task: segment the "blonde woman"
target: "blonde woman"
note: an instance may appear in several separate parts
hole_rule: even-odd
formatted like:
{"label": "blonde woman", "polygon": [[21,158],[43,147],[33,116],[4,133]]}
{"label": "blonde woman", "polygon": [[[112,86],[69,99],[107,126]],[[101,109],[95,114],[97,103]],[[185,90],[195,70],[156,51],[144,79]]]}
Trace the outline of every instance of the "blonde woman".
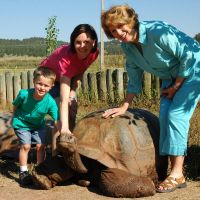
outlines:
{"label": "blonde woman", "polygon": [[122,41],[121,46],[126,56],[126,67],[129,79],[128,84],[127,95],[122,105],[116,108],[107,110],[103,115],[106,118],[110,116],[114,117],[125,113],[133,99],[133,97],[141,92],[143,76],[144,71],[151,73],[159,77],[162,81],[161,91],[162,95],[160,102],[160,144],[159,149],[160,155],[168,155],[171,162],[171,170],[168,177],[157,186],[157,192],[171,192],[178,188],[182,188],[186,187],[186,181],[183,172],[183,167],[184,159],[187,153],[187,143],[189,126],[189,122],[200,97],[200,47],[199,43],[173,26],[161,21],[145,21],[139,22],[137,14],[134,9],[126,5],[114,6],[103,12],[101,18],[102,26],[108,38],[112,39],[114,38]]}

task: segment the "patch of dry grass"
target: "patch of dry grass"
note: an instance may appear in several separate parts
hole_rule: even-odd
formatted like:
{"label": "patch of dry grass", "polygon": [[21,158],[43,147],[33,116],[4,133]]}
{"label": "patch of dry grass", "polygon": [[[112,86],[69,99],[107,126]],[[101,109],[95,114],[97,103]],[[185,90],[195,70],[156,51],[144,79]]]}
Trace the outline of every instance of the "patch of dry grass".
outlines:
{"label": "patch of dry grass", "polygon": [[0,70],[2,71],[6,70],[6,71],[10,69],[15,70],[28,69],[32,69],[38,66],[40,62],[41,62],[43,58],[42,57],[38,57],[22,56],[3,56],[5,57],[0,57]]}

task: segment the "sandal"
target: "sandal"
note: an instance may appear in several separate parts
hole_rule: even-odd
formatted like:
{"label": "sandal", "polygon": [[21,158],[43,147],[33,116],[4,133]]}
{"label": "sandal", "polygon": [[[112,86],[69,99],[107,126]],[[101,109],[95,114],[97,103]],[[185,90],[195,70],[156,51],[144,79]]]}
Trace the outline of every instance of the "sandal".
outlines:
{"label": "sandal", "polygon": [[[156,189],[156,192],[161,193],[166,193],[175,191],[178,188],[186,188],[187,186],[184,176],[180,177],[181,178],[176,178],[168,176],[162,183],[160,183]],[[160,187],[161,185],[162,189],[160,189]]]}

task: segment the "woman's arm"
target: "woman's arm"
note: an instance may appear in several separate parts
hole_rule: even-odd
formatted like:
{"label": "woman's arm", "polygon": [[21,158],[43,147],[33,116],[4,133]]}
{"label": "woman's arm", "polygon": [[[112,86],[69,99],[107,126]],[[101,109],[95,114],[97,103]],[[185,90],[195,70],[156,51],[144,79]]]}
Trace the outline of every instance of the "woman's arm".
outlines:
{"label": "woman's arm", "polygon": [[60,114],[61,130],[60,129],[61,134],[72,134],[70,130],[69,129],[69,103],[70,87],[71,79],[65,76],[62,76],[60,82]]}

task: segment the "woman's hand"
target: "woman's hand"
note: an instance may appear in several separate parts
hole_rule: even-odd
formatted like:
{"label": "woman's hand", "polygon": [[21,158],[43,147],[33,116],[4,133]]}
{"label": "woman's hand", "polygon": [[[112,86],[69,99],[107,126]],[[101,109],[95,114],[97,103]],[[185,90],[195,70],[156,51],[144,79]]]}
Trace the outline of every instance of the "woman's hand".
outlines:
{"label": "woman's hand", "polygon": [[175,85],[174,85],[170,87],[162,90],[162,97],[165,97],[169,99],[172,99],[176,93],[178,89]]}
{"label": "woman's hand", "polygon": [[104,112],[102,116],[105,118],[108,118],[109,116],[114,117],[121,115],[123,115],[126,111],[128,109],[123,106],[121,107],[109,109]]}
{"label": "woman's hand", "polygon": [[67,135],[69,138],[73,137],[73,133],[68,129],[66,127],[66,129],[63,127],[60,132],[62,136],[63,135]]}
{"label": "woman's hand", "polygon": [[125,114],[125,112],[126,112],[128,108],[130,103],[132,102],[133,98],[136,95],[134,94],[128,93],[125,99],[123,104],[121,104],[123,105],[117,108],[114,108],[106,110],[103,114],[102,117],[106,118],[110,117],[108,116],[114,117]]}
{"label": "woman's hand", "polygon": [[69,129],[64,130],[63,128],[61,131],[61,133],[58,140],[59,149],[62,148],[62,149],[65,148],[65,143],[69,143],[74,144],[76,143],[76,138],[73,134]]}
{"label": "woman's hand", "polygon": [[185,79],[184,77],[177,77],[173,85],[169,87],[162,90],[162,97],[165,97],[169,99],[172,99],[176,93],[182,85]]}

